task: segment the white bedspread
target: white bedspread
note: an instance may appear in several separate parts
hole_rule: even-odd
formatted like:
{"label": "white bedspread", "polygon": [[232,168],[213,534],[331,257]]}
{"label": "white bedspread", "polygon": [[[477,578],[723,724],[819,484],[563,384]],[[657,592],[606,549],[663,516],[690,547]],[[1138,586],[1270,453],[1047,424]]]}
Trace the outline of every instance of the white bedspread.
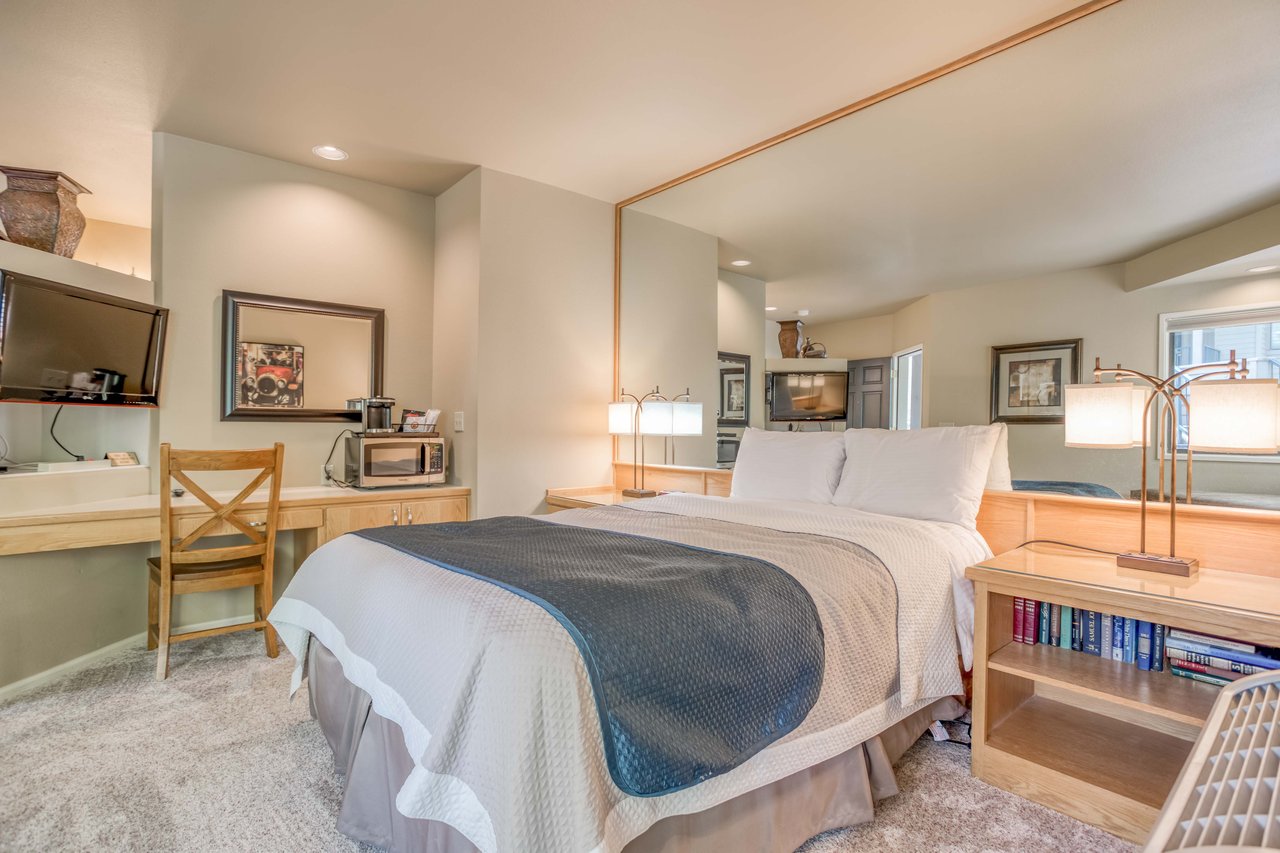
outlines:
{"label": "white bedspread", "polygon": [[[415,767],[396,798],[397,809],[407,816],[442,821],[456,828],[482,851],[549,850],[613,853],[664,817],[703,810],[845,752],[935,699],[957,693],[955,579],[966,566],[990,553],[978,535],[951,525],[890,518],[833,507],[673,495],[629,504],[630,509],[569,511],[545,520],[642,533],[680,529],[672,538],[697,544],[699,527],[671,516],[744,525],[708,533],[708,547],[789,551],[797,558],[772,560],[795,576],[816,600],[827,636],[827,675],[818,701],[801,727],[726,774],[667,796],[644,798],[626,796],[609,777],[594,698],[578,648],[560,624],[540,606],[490,584],[450,571],[357,536],[341,536],[309,557],[269,616],[298,663],[293,689],[300,685],[307,644],[313,635],[337,657],[348,680],[370,694],[375,712],[401,726]],[[857,543],[880,559],[892,579],[891,587],[840,548],[815,536]],[[863,619],[887,607],[879,637],[849,630],[860,607]],[[880,598],[863,599],[841,580],[857,570]],[[893,594],[897,595],[897,672],[882,661],[893,659]],[[774,530],[807,535],[782,538]]]}

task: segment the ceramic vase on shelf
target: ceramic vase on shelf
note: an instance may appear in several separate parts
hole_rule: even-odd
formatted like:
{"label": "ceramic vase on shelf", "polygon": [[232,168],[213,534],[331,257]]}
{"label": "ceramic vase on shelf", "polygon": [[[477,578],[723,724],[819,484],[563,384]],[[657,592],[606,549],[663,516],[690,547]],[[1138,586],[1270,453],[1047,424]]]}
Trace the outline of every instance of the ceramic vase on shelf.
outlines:
{"label": "ceramic vase on shelf", "polygon": [[794,358],[801,357],[800,343],[803,321],[797,320],[790,320],[786,321],[777,321],[780,328],[779,335],[779,341],[782,358]]}
{"label": "ceramic vase on shelf", "polygon": [[71,178],[59,172],[0,166],[0,172],[8,184],[0,193],[0,237],[12,242],[65,257],[73,256],[85,229],[85,218],[77,205],[77,195],[90,192]]}

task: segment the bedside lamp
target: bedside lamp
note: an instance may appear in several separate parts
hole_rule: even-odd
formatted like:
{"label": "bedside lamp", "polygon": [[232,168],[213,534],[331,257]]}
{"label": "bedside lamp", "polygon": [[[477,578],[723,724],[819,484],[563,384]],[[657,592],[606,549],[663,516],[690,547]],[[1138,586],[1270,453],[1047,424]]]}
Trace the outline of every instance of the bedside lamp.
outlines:
{"label": "bedside lamp", "polygon": [[[1176,458],[1170,466],[1170,515],[1169,556],[1148,553],[1146,543],[1147,504],[1148,430],[1153,403],[1158,411],[1159,498],[1163,501],[1165,476],[1164,449],[1167,426],[1174,422],[1175,404],[1180,401],[1186,410],[1190,433],[1187,454],[1186,503],[1190,503],[1194,451],[1261,453],[1276,453],[1280,440],[1280,387],[1275,380],[1249,380],[1246,359],[1237,360],[1233,349],[1228,362],[1196,366],[1178,372],[1164,380],[1120,366],[1104,370],[1096,359],[1093,384],[1068,386],[1065,390],[1065,445],[1073,447],[1117,448],[1142,447],[1140,551],[1117,556],[1117,565],[1189,577],[1197,568],[1198,560],[1176,557],[1177,469]],[[1101,382],[1104,376],[1137,380],[1151,385],[1150,390],[1130,381]]]}
{"label": "bedside lamp", "polygon": [[655,409],[657,402],[663,401],[656,388],[642,397],[629,394],[623,388],[619,395],[625,399],[609,403],[608,411],[609,433],[613,435],[631,435],[633,439],[633,487],[623,490],[623,495],[629,497],[650,497],[656,495],[656,491],[644,488],[644,446],[640,436],[650,434],[646,429],[660,428],[662,417]]}

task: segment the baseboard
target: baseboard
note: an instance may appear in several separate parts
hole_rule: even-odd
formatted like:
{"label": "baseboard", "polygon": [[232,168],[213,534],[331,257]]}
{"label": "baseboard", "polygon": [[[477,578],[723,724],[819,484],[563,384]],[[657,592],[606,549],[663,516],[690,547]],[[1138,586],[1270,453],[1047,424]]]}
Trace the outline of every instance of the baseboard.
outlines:
{"label": "baseboard", "polygon": [[[145,646],[146,632],[141,632],[57,665],[51,668],[0,687],[0,704],[20,694],[37,688],[64,676],[89,667],[116,652],[125,648]],[[236,616],[177,627],[178,632],[204,630],[248,621],[253,617],[249,614]]]}

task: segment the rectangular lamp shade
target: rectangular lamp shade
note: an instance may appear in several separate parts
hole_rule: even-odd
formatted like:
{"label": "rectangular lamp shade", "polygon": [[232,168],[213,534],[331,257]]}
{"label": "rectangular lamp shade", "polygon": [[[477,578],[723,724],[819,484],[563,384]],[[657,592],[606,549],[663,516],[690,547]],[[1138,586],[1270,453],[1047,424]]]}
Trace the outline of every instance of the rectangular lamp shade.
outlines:
{"label": "rectangular lamp shade", "polygon": [[703,434],[703,407],[701,403],[687,402],[674,402],[673,411],[672,436],[699,436]]}
{"label": "rectangular lamp shade", "polygon": [[1072,447],[1108,448],[1120,449],[1134,447],[1136,434],[1140,442],[1143,425],[1139,421],[1135,423],[1135,407],[1139,389],[1129,382],[1081,384],[1065,387],[1065,446]]}
{"label": "rectangular lamp shade", "polygon": [[674,411],[672,402],[661,400],[652,400],[642,403],[640,411],[640,435],[669,436],[673,434]]}
{"label": "rectangular lamp shade", "polygon": [[627,401],[623,402],[611,402],[608,407],[608,418],[609,434],[616,435],[629,435],[634,433],[636,404],[632,402]]}
{"label": "rectangular lamp shade", "polygon": [[1141,446],[1146,438],[1149,422],[1148,413],[1146,408],[1147,402],[1154,391],[1149,387],[1132,383],[1132,392],[1133,442],[1134,446]]}
{"label": "rectangular lamp shade", "polygon": [[1266,454],[1276,454],[1280,440],[1277,408],[1280,404],[1280,387],[1275,379],[1238,379],[1234,380],[1210,380],[1193,384],[1189,387],[1190,411],[1190,449],[1199,452],[1220,452]]}

